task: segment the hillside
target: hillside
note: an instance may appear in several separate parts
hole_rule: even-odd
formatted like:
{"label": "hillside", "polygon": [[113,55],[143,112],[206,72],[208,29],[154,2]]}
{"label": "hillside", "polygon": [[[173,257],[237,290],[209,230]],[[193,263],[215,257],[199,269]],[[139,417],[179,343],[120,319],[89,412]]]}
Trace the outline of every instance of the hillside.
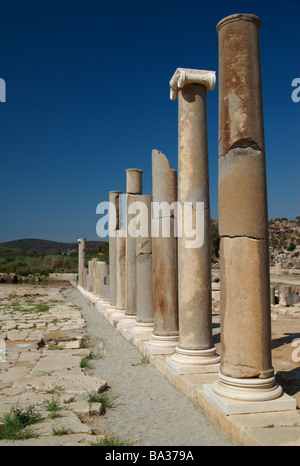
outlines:
{"label": "hillside", "polygon": [[279,218],[269,221],[269,230],[270,252],[270,265],[274,265],[277,263],[281,264],[283,268],[293,268],[300,269],[300,217],[296,217],[296,220],[289,220],[286,218]]}
{"label": "hillside", "polygon": [[[42,251],[46,253],[58,253],[69,254],[70,252],[77,251],[78,247],[78,243],[70,243],[58,242],[47,240],[38,239],[32,238],[22,239],[6,242],[0,242],[0,248],[7,249],[17,249],[25,251]],[[93,248],[99,246],[102,242],[92,241],[87,241],[86,245],[88,249]]]}

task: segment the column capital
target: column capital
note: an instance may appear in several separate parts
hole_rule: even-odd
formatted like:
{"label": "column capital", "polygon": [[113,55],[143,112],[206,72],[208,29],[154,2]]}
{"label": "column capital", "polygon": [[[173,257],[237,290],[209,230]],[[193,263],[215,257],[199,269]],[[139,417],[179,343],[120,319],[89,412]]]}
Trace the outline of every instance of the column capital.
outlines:
{"label": "column capital", "polygon": [[204,85],[207,90],[213,90],[215,86],[216,80],[216,71],[201,70],[181,68],[177,68],[170,81],[170,99],[173,100],[177,99],[179,89],[181,89],[187,84],[195,83]]}

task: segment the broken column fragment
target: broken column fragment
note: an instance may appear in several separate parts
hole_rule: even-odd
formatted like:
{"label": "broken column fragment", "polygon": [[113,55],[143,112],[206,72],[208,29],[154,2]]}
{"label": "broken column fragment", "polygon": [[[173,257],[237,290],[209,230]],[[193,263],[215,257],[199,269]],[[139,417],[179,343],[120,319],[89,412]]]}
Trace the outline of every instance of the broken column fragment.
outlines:
{"label": "broken column fragment", "polygon": [[165,354],[172,353],[175,349],[178,342],[178,299],[177,295],[178,291],[177,276],[177,239],[175,235],[176,221],[174,209],[174,205],[177,201],[177,172],[171,168],[166,156],[157,150],[152,150],[152,200],[153,204],[152,213],[152,250],[153,272],[153,296],[154,326],[151,338],[145,345],[146,350],[151,354]]}

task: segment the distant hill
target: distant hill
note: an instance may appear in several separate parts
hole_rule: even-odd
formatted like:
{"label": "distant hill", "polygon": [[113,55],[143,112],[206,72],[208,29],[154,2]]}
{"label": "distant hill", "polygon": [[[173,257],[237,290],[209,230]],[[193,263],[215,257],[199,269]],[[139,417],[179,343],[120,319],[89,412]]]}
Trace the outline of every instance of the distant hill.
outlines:
{"label": "distant hill", "polygon": [[[9,249],[16,249],[28,251],[42,251],[52,253],[60,252],[65,254],[69,254],[69,253],[78,249],[78,243],[69,243],[59,242],[48,240],[39,239],[31,238],[26,239],[21,239],[12,241],[4,242],[0,242],[0,248]],[[97,247],[102,243],[99,241],[87,241],[86,244],[87,249]]]}

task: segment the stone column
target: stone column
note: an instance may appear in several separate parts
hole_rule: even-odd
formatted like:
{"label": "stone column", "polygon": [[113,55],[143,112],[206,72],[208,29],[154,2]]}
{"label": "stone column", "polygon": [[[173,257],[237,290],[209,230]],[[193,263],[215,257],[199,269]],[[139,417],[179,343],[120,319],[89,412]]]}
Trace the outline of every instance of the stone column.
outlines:
{"label": "stone column", "polygon": [[152,216],[152,249],[153,271],[153,296],[154,326],[152,335],[150,340],[145,343],[145,349],[151,354],[168,354],[173,353],[178,342],[178,307],[177,266],[177,237],[175,236],[176,226],[175,214],[177,198],[177,172],[172,169],[165,155],[156,150],[152,150],[152,199],[153,203]]}
{"label": "stone column", "polygon": [[140,229],[139,234],[136,239],[136,256],[137,298],[137,310],[136,323],[132,330],[132,335],[142,339],[147,339],[151,336],[153,329],[153,288],[152,265],[152,249],[151,226],[151,211],[152,195],[138,195],[136,197],[138,213],[138,221],[140,225]]}
{"label": "stone column", "polygon": [[84,268],[83,266],[82,273],[82,287],[86,290],[87,290],[88,280],[88,269],[86,265]]}
{"label": "stone column", "polygon": [[109,201],[110,205],[109,210],[109,263],[110,285],[110,306],[116,306],[117,281],[116,268],[116,238],[117,230],[119,230],[119,223],[120,219],[119,212],[120,212],[119,205],[120,191],[109,191]]}
{"label": "stone column", "polygon": [[275,292],[276,290],[274,286],[270,286],[270,303],[274,305],[276,304],[276,297]]}
{"label": "stone column", "polygon": [[92,291],[92,262],[90,259],[87,264],[87,281],[86,290],[90,292]]}
{"label": "stone column", "polygon": [[78,282],[79,286],[83,286],[83,268],[86,267],[86,240],[85,238],[81,238],[79,239],[78,240]]}
{"label": "stone column", "polygon": [[[222,397],[250,402],[249,412],[257,407],[254,401],[260,402],[275,399],[282,394],[282,389],[275,382],[271,358],[271,327],[268,228],[266,177],[261,73],[260,56],[259,33],[261,23],[257,16],[249,14],[237,14],[225,18],[218,23],[217,30],[219,37],[219,230],[221,238],[220,257],[221,352],[221,362],[218,381],[213,384],[213,392]],[[265,402],[263,410],[274,409],[271,404],[269,409]],[[232,408],[230,401],[226,409]]]}
{"label": "stone column", "polygon": [[210,219],[208,154],[206,98],[207,91],[213,89],[215,85],[215,72],[211,71],[183,69],[177,69],[170,82],[172,99],[178,97],[178,204],[181,209],[181,224],[179,224],[178,251],[178,300],[179,322],[179,343],[174,354],[167,359],[167,363],[178,373],[218,372],[220,359],[213,344],[212,331],[212,313]]}
{"label": "stone column", "polygon": [[92,262],[91,265],[92,284],[92,290],[90,290],[94,293],[96,293],[96,280],[97,278],[96,273],[96,269],[98,260],[97,258],[93,258],[91,262]]}
{"label": "stone column", "polygon": [[119,310],[125,310],[125,277],[126,255],[126,236],[124,235],[125,231],[119,230],[117,231],[116,250],[116,269],[117,281],[116,304],[116,308]]}
{"label": "stone column", "polygon": [[108,283],[109,275],[108,264],[107,266],[106,262],[100,261],[98,264],[99,270],[100,288],[99,286],[100,292],[100,297],[105,301],[109,301],[110,295],[110,289],[109,291],[110,286]]}
{"label": "stone column", "polygon": [[98,296],[100,297],[100,261],[97,261],[96,265],[95,276],[94,293]]}
{"label": "stone column", "polygon": [[127,203],[126,209],[127,213],[126,226],[126,265],[125,272],[126,270],[125,289],[125,318],[118,323],[122,327],[133,326],[135,323],[137,312],[137,299],[136,276],[136,237],[130,233],[131,228],[134,233],[135,227],[135,214],[130,213],[136,201],[137,195],[142,194],[142,177],[143,171],[139,169],[126,169],[126,181]]}

